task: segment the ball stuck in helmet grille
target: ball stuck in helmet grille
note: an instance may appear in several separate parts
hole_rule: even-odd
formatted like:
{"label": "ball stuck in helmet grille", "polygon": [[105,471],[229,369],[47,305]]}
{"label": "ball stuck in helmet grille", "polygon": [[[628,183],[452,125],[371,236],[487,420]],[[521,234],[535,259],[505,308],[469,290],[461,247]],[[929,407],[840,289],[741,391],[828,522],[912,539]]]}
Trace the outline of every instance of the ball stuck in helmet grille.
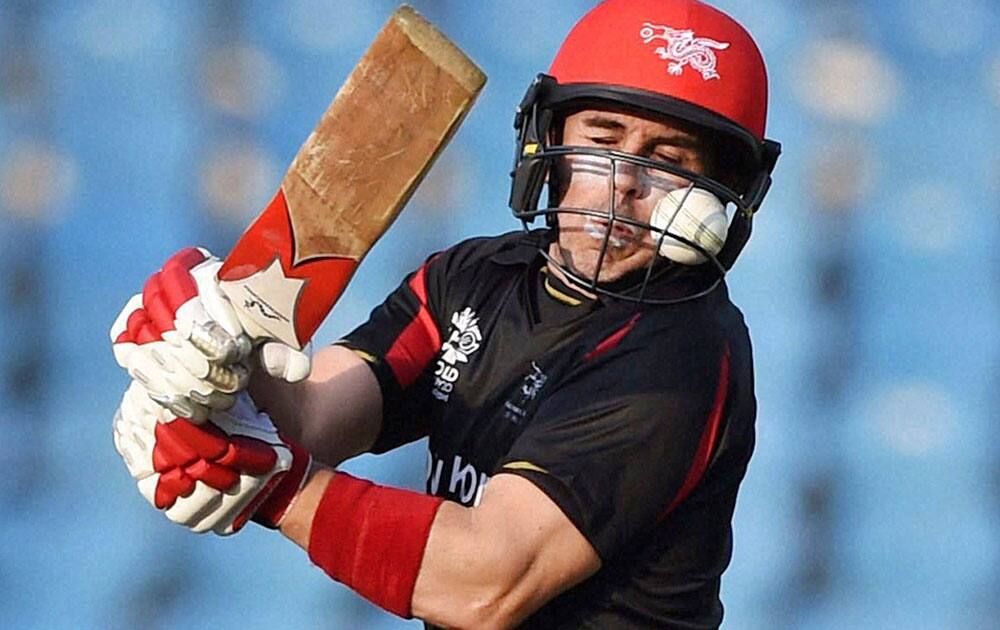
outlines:
{"label": "ball stuck in helmet grille", "polygon": [[[728,233],[728,221],[725,211],[725,207],[716,196],[706,190],[698,188],[685,188],[672,191],[657,203],[652,214],[651,223],[654,227],[665,232],[658,252],[666,258],[685,265],[696,265],[707,261],[706,255],[694,247],[672,236],[676,235],[695,243],[706,252],[715,256],[721,249]],[[654,232],[653,237],[658,240],[661,236]]]}

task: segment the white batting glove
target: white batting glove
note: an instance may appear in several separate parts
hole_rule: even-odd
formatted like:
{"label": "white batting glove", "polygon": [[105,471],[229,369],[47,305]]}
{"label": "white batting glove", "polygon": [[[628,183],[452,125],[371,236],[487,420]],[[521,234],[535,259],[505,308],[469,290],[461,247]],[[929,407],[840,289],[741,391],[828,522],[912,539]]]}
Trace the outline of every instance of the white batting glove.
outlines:
{"label": "white batting glove", "polygon": [[230,411],[213,411],[206,422],[197,424],[175,416],[149,399],[143,386],[133,380],[115,417],[113,430],[115,446],[146,500],[171,520],[198,533],[212,531],[220,535],[228,535],[240,530],[250,518],[268,527],[276,528],[301,486],[310,462],[308,452],[282,439],[268,416],[258,411],[247,393],[240,394]]}
{"label": "white batting glove", "polygon": [[294,383],[303,380],[311,373],[311,343],[307,343],[303,350],[299,351],[283,343],[275,341],[268,341],[261,345],[258,356],[259,363],[269,375],[283,380],[290,383]]}
{"label": "white batting glove", "polygon": [[[150,397],[177,415],[202,422],[212,410],[228,409],[233,403],[235,393],[245,388],[249,377],[248,359],[252,349],[252,340],[239,316],[219,287],[216,274],[223,263],[205,249],[187,248],[172,256],[161,269],[147,280],[142,293],[132,297],[118,316],[110,331],[116,361],[146,387]],[[261,346],[260,363],[268,373],[290,382],[304,379],[310,371],[309,351],[301,352],[278,342],[266,342]]]}

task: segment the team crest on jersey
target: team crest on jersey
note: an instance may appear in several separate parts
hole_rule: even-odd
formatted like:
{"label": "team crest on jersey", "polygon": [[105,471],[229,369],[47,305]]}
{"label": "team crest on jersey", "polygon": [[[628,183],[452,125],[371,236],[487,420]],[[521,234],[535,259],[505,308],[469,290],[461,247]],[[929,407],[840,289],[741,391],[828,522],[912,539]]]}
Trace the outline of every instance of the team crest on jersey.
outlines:
{"label": "team crest on jersey", "polygon": [[671,27],[645,22],[639,33],[645,45],[657,40],[666,42],[653,51],[662,59],[670,61],[667,70],[671,76],[680,76],[688,65],[696,71],[700,72],[704,80],[718,79],[716,50],[726,50],[731,44],[704,37],[696,37],[691,29],[675,29]]}
{"label": "team crest on jersey", "polygon": [[505,401],[505,410],[504,414],[507,419],[515,424],[520,424],[528,414],[527,408],[531,402],[535,400],[538,394],[549,378],[536,362],[532,361],[530,370],[523,380],[518,391],[518,397],[514,400]]}
{"label": "team crest on jersey", "polygon": [[471,354],[478,350],[482,341],[482,334],[478,325],[478,316],[469,306],[462,311],[453,313],[451,320],[451,327],[449,337],[441,346],[441,357],[437,362],[434,385],[432,393],[438,400],[447,401],[460,375],[459,364],[467,363]]}

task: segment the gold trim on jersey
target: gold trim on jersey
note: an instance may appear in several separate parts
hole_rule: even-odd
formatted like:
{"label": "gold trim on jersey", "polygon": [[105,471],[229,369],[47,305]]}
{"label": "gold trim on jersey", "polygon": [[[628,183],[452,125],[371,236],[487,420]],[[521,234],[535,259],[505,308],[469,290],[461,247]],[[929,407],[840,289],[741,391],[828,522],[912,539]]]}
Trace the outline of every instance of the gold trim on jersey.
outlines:
{"label": "gold trim on jersey", "polygon": [[550,280],[547,269],[543,267],[540,271],[546,276],[544,282],[544,287],[546,291],[550,296],[559,301],[571,306],[578,306],[583,303],[583,301],[557,289],[550,284]]}
{"label": "gold trim on jersey", "polygon": [[503,468],[513,470],[529,470],[548,474],[549,471],[530,462],[526,461],[513,461],[515,462],[510,462],[504,465]]}
{"label": "gold trim on jersey", "polygon": [[332,345],[342,345],[342,347],[345,347],[367,363],[372,365],[376,365],[380,362],[377,357],[365,351],[343,345],[339,340]]}
{"label": "gold trim on jersey", "polygon": [[368,363],[373,365],[378,363],[378,359],[373,355],[369,353],[357,349],[353,349],[353,352]]}

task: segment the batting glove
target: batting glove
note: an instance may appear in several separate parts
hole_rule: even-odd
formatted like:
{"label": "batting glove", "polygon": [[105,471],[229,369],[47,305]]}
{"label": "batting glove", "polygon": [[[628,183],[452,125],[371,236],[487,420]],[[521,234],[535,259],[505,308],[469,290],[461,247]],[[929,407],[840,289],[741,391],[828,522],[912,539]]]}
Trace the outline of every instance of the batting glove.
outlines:
{"label": "batting glove", "polygon": [[132,382],[115,417],[113,429],[115,447],[146,500],[172,521],[199,533],[212,531],[222,536],[238,532],[250,518],[268,527],[277,528],[301,487],[310,463],[310,455],[300,447],[283,440],[267,415],[258,411],[247,393],[240,394],[230,411],[213,411],[207,421],[199,424],[175,416],[161,406],[150,400],[141,384]]}
{"label": "batting glove", "polygon": [[[147,389],[149,396],[178,416],[203,421],[211,411],[228,409],[234,403],[236,393],[246,387],[250,373],[248,361],[253,345],[246,326],[218,286],[217,273],[223,262],[204,249],[188,248],[177,253],[146,281],[143,292],[132,297],[118,316],[110,331],[116,361]],[[268,341],[261,346],[260,363],[269,374],[293,382],[306,378],[310,369],[309,351],[301,352],[278,342]]]}

